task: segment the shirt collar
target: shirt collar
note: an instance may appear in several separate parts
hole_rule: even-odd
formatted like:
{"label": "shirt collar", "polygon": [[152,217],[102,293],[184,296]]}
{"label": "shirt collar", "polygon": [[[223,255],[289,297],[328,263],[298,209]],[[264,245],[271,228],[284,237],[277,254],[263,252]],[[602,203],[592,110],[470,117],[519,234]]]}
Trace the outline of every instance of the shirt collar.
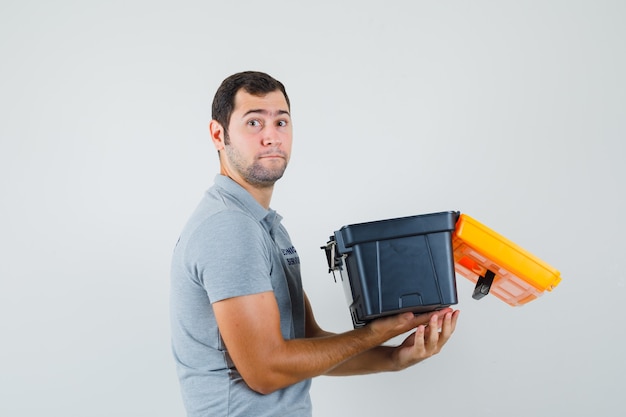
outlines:
{"label": "shirt collar", "polygon": [[215,178],[215,184],[221,188],[234,198],[273,236],[274,229],[280,224],[282,217],[273,209],[266,209],[257,202],[248,191],[247,191],[240,185],[229,177],[219,174]]}

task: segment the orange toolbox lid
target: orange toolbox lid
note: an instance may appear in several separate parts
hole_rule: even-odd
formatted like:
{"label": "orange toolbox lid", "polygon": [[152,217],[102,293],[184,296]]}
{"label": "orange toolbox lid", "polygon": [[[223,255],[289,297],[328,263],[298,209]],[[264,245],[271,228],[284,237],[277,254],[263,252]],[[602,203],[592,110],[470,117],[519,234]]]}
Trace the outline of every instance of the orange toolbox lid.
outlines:
{"label": "orange toolbox lid", "polygon": [[541,296],[546,290],[550,291],[558,285],[561,280],[560,272],[554,268],[496,232],[467,215],[461,214],[456,224],[453,239],[453,245],[455,268],[455,272],[477,284],[472,298],[479,299],[490,293],[513,306],[521,306]]}

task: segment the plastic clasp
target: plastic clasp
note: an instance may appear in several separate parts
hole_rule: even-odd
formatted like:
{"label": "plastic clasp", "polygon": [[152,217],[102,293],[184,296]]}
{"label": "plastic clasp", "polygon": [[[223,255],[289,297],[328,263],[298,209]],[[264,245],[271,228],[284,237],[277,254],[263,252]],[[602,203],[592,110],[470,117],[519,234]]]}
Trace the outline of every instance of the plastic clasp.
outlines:
{"label": "plastic clasp", "polygon": [[341,257],[338,256],[336,245],[336,242],[332,236],[325,246],[319,247],[324,250],[326,254],[327,261],[329,266],[328,273],[332,272],[334,281],[337,282],[336,280],[335,271],[341,269],[342,261]]}
{"label": "plastic clasp", "polygon": [[484,276],[479,276],[478,280],[475,287],[472,297],[476,300],[480,300],[481,299],[488,294],[495,278],[495,274],[491,270],[487,269]]}

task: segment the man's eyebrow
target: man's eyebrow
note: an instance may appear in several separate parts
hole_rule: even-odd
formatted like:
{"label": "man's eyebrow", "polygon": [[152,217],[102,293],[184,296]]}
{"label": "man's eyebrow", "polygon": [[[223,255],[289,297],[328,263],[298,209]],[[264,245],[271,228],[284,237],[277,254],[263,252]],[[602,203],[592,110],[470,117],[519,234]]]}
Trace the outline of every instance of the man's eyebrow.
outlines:
{"label": "man's eyebrow", "polygon": [[[258,113],[266,115],[272,115],[275,113],[265,109],[250,109],[244,113],[242,117],[244,117],[250,114],[254,113]],[[274,114],[279,115],[286,115],[290,116],[290,115],[289,111],[285,110],[279,110]]]}

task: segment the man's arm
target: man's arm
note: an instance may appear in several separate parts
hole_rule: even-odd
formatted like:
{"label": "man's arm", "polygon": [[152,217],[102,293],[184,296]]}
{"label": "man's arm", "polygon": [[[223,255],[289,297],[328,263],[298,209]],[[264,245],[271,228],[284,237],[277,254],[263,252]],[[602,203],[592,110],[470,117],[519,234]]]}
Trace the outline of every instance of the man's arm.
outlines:
{"label": "man's arm", "polygon": [[412,342],[405,342],[407,349],[379,348],[356,359],[354,363],[348,365],[347,360],[371,350],[388,340],[417,327],[428,323],[428,316],[415,316],[409,313],[389,317],[377,320],[363,327],[340,334],[330,334],[322,331],[315,323],[308,300],[305,298],[307,313],[307,337],[315,330],[317,336],[301,339],[285,340],[281,335],[279,311],[273,292],[262,293],[231,298],[214,303],[213,306],[219,329],[231,357],[241,375],[251,389],[264,394],[269,393],[308,378],[324,374],[364,373],[362,363],[375,358],[381,371],[407,363],[407,358],[414,358],[406,353],[416,351],[409,346]]}
{"label": "man's arm", "polygon": [[[395,347],[391,346],[376,346],[345,361],[325,373],[325,374],[335,376],[357,375],[401,370],[416,364],[440,352],[444,345],[448,341],[455,329],[460,312],[449,308],[419,316],[421,322],[412,334],[407,337],[401,345]],[[312,338],[319,337],[327,337],[333,334],[320,328],[315,319],[308,297],[305,296],[306,316],[306,336]]]}

